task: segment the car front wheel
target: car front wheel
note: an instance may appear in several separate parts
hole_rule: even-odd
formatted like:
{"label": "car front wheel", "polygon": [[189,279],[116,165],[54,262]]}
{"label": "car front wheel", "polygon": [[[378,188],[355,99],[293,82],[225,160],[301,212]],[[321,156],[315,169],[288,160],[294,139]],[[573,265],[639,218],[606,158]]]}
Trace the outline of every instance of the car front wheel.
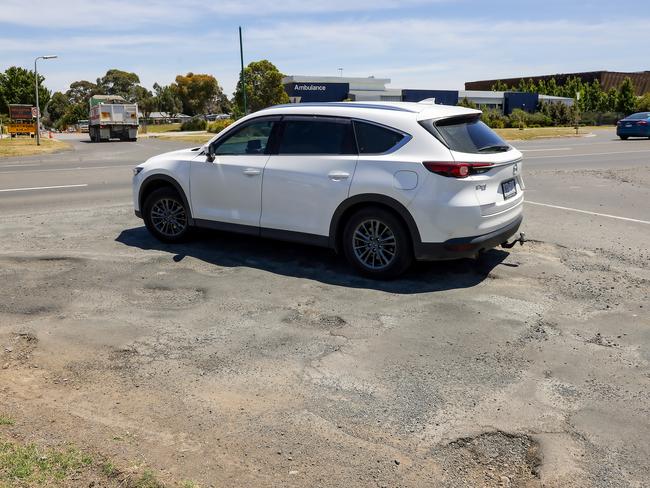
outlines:
{"label": "car front wheel", "polygon": [[183,200],[180,196],[174,189],[165,187],[154,191],[146,199],[143,208],[143,215],[146,227],[155,237],[161,241],[169,243],[181,242],[187,237],[190,231],[189,218],[189,212]]}
{"label": "car front wheel", "polygon": [[380,208],[368,207],[358,211],[350,217],[345,226],[343,237],[343,249],[346,257],[352,266],[362,274],[369,277],[379,279],[388,279],[397,277],[405,271],[411,264],[413,260],[411,245],[407,230],[401,220],[390,212]]}

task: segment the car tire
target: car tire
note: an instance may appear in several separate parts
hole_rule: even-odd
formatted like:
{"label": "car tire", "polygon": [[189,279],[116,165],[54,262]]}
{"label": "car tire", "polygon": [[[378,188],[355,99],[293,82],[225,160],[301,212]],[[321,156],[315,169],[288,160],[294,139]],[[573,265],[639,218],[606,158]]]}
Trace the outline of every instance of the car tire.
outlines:
{"label": "car tire", "polygon": [[413,257],[411,240],[406,227],[400,219],[392,213],[379,207],[365,207],[353,214],[347,221],[344,228],[342,247],[347,260],[361,275],[376,279],[393,279],[405,272],[413,262]]}
{"label": "car tire", "polygon": [[627,140],[629,136],[619,136],[621,140]]}
{"label": "car tire", "polygon": [[175,189],[168,187],[163,187],[154,191],[147,197],[143,206],[143,218],[146,226],[150,233],[159,240],[166,243],[173,243],[182,242],[187,239],[191,231],[191,228],[189,223],[190,213],[184,201]]}

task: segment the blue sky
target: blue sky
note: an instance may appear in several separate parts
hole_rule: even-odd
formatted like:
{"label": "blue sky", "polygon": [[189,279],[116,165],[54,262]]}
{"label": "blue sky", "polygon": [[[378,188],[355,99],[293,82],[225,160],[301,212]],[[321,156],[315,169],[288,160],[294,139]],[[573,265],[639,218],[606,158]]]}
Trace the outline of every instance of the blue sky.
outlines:
{"label": "blue sky", "polygon": [[650,8],[621,8],[622,3],[610,1],[442,0],[283,0],[265,1],[243,0],[1,0],[0,5],[0,71],[12,65],[32,67],[35,55],[58,54],[59,59],[38,64],[50,90],[65,90],[72,81],[85,79],[93,81],[112,67],[136,72],[145,86],[170,83],[177,74],[189,72],[214,74],[228,95],[233,92],[239,69],[238,24],[244,28],[245,62],[267,58],[288,75],[337,75],[340,66],[346,76],[390,77],[394,88],[462,89],[465,81],[493,78],[600,69],[626,71],[650,70],[649,54],[633,47],[646,38],[650,21]]}

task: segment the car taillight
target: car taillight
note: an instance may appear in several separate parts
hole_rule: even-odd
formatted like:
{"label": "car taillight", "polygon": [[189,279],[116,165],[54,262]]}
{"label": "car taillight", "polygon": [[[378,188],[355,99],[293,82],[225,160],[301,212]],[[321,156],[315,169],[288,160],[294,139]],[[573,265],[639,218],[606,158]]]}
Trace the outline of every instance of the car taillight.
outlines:
{"label": "car taillight", "polygon": [[486,171],[494,165],[491,163],[467,163],[463,162],[459,163],[445,162],[423,162],[423,165],[430,171],[442,176],[458,178],[465,178],[473,174],[478,174]]}
{"label": "car taillight", "polygon": [[637,122],[637,125],[646,126],[648,125],[648,122],[644,120],[642,120]]}

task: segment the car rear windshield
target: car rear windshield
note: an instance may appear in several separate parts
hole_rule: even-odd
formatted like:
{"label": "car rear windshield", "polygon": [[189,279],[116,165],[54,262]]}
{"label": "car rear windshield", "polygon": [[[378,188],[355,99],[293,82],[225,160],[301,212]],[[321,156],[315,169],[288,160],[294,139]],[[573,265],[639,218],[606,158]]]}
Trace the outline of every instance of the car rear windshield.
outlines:
{"label": "car rear windshield", "polygon": [[511,147],[484,123],[480,119],[480,114],[472,114],[436,120],[431,119],[420,122],[426,129],[453,151],[468,153],[487,153],[508,151]]}
{"label": "car rear windshield", "polygon": [[637,114],[633,114],[627,117],[627,119],[631,120],[644,119],[650,117],[650,113],[635,113]]}

